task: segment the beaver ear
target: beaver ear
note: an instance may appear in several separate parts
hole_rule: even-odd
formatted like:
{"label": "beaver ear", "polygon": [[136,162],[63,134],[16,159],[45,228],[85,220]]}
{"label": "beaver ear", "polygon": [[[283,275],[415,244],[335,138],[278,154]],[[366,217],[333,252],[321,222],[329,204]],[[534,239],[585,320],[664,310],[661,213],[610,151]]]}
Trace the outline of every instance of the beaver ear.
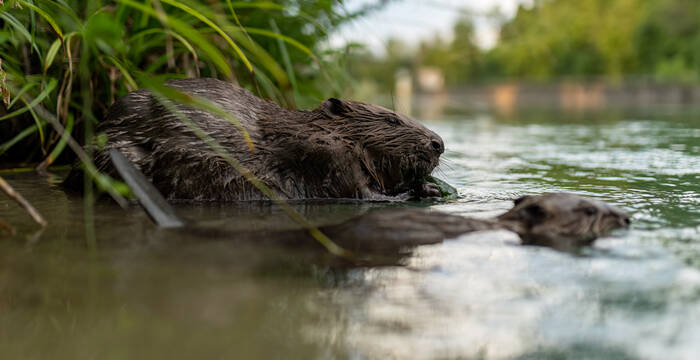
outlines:
{"label": "beaver ear", "polygon": [[526,195],[522,196],[513,200],[514,201],[514,205],[516,205],[516,206],[525,200],[531,197],[531,195]]}
{"label": "beaver ear", "polygon": [[343,115],[349,112],[349,105],[345,101],[335,98],[330,98],[323,102],[323,108],[330,113],[336,115]]}

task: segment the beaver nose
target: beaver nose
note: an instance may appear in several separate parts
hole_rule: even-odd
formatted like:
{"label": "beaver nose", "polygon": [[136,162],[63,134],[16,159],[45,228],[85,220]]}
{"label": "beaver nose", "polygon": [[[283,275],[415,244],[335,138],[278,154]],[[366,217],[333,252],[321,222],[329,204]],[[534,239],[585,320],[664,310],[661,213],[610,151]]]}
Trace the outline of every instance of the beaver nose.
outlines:
{"label": "beaver nose", "polygon": [[435,151],[439,154],[442,154],[444,151],[444,145],[442,140],[438,138],[433,138],[432,140],[431,138],[431,143],[430,145],[434,151]]}
{"label": "beaver nose", "polygon": [[629,217],[625,214],[621,217],[620,221],[622,225],[626,228],[629,228],[631,221]]}
{"label": "beaver nose", "polygon": [[622,227],[627,228],[630,226],[631,222],[629,215],[625,212],[615,207],[611,207],[612,213],[616,216],[618,224]]}

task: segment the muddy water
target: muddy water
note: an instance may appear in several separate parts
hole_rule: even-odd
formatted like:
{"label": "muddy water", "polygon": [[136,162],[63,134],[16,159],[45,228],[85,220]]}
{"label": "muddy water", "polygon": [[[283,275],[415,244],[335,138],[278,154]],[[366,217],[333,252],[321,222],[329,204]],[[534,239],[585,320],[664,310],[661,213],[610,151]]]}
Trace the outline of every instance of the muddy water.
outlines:
{"label": "muddy water", "polygon": [[[44,214],[51,226],[40,232],[14,203],[0,196],[0,218],[16,227],[16,235],[0,237],[0,355],[3,359],[276,358],[500,358],[695,359],[700,351],[700,197],[700,122],[698,115],[657,112],[652,114],[601,113],[580,115],[541,112],[502,118],[488,114],[448,115],[428,123],[447,143],[446,157],[437,175],[456,185],[463,197],[459,200],[430,206],[444,211],[476,217],[494,216],[508,208],[512,198],[528,193],[568,191],[606,200],[631,212],[634,227],[600,240],[595,247],[573,255],[548,249],[519,246],[517,237],[505,232],[488,232],[463,236],[440,245],[420,247],[399,266],[347,268],[323,253],[243,244],[233,238],[215,240],[182,232],[156,229],[137,206],[125,211],[106,201],[87,208],[81,198],[64,192],[55,185],[61,176],[41,177],[31,174],[1,174]],[[261,204],[235,205],[177,204],[178,211],[185,216],[229,231],[294,227],[277,208]],[[338,222],[382,204],[296,204],[297,209],[319,224]]]}

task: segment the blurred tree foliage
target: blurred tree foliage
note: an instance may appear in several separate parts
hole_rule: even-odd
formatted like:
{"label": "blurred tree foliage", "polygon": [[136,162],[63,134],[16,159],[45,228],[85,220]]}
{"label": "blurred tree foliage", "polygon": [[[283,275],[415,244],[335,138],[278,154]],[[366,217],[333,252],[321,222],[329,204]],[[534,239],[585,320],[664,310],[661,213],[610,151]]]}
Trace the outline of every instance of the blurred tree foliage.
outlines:
{"label": "blurred tree foliage", "polygon": [[558,76],[580,75],[584,76],[597,75],[616,79],[624,76],[653,75],[663,80],[686,81],[696,81],[700,67],[700,2],[692,0],[589,0],[583,1],[561,0],[539,0],[532,8],[520,7],[515,17],[501,26],[501,38],[493,51],[504,75],[547,79]]}
{"label": "blurred tree foliage", "polygon": [[479,70],[482,64],[481,53],[475,42],[475,33],[474,26],[470,18],[466,17],[462,17],[456,23],[453,28],[453,39],[450,41],[446,41],[437,36],[431,42],[422,42],[419,47],[418,54],[418,60],[424,65],[441,68],[445,73],[450,75],[447,79],[447,83],[452,85],[467,82],[478,76]]}
{"label": "blurred tree foliage", "polygon": [[[70,134],[83,141],[92,136],[92,129],[115,99],[136,88],[156,88],[169,78],[193,76],[214,77],[234,81],[264,97],[270,98],[288,107],[305,106],[317,103],[319,99],[344,92],[347,78],[338,67],[343,52],[327,50],[326,41],[329,34],[338,26],[381,5],[387,0],[377,0],[356,11],[348,11],[341,0],[283,0],[265,1],[201,0],[90,0],[0,0],[0,100],[5,100],[0,105],[0,163],[35,162],[42,161],[41,166],[52,164],[63,152]],[[57,119],[67,134],[62,137],[47,118],[47,113]]]}
{"label": "blurred tree foliage", "polygon": [[650,78],[658,81],[693,82],[700,80],[700,0],[535,0],[533,4],[519,7],[515,16],[500,23],[499,39],[493,48],[485,50],[476,46],[473,22],[473,18],[468,16],[461,17],[454,26],[452,36],[448,39],[437,36],[429,41],[422,42],[415,50],[396,53],[393,49],[407,46],[391,41],[385,58],[373,57],[368,54],[355,55],[354,61],[364,64],[363,72],[357,74],[388,82],[380,84],[385,88],[391,88],[391,79],[386,79],[400,66],[414,69],[421,66],[433,66],[444,70],[447,84],[453,86],[502,78],[545,81],[563,77],[602,77],[614,81],[626,78]]}

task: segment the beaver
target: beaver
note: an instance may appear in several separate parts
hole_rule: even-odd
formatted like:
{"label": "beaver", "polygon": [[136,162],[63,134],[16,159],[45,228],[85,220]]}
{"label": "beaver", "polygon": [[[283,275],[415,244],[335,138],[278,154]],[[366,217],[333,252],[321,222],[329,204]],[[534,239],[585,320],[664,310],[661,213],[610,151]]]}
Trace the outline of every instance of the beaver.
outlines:
{"label": "beaver", "polygon": [[[196,108],[180,104],[166,104],[147,90],[136,90],[119,99],[110,109],[96,130],[107,135],[107,143],[95,152],[95,164],[101,172],[116,176],[108,155],[109,149],[119,149],[146,176],[167,199],[228,201],[265,199],[264,195],[218,153],[198,137],[189,125],[194,124],[230,154],[281,199],[336,198],[405,200],[409,198],[440,196],[439,187],[425,179],[439,163],[439,157],[445,151],[443,140],[435,133],[413,119],[380,106],[361,102],[329,98],[313,110],[289,110],[257,97],[247,90],[230,83],[209,78],[171,80],[166,85],[189,95],[207,99],[217,104],[238,120],[250,136],[255,149],[250,149],[241,132],[228,120]],[[65,181],[68,186],[83,177],[74,170]],[[192,124],[181,120],[184,115]],[[178,114],[169,110],[176,107]]]}
{"label": "beaver", "polygon": [[514,207],[505,213],[494,218],[484,219],[470,218],[422,208],[408,208],[376,210],[337,225],[323,227],[319,229],[340,245],[349,250],[389,252],[405,247],[437,243],[470,232],[490,230],[505,230],[517,233],[523,245],[537,245],[567,251],[590,245],[599,237],[619,228],[628,227],[631,219],[624,211],[603,202],[569,193],[545,193],[538,195],[526,195],[514,200]]}

